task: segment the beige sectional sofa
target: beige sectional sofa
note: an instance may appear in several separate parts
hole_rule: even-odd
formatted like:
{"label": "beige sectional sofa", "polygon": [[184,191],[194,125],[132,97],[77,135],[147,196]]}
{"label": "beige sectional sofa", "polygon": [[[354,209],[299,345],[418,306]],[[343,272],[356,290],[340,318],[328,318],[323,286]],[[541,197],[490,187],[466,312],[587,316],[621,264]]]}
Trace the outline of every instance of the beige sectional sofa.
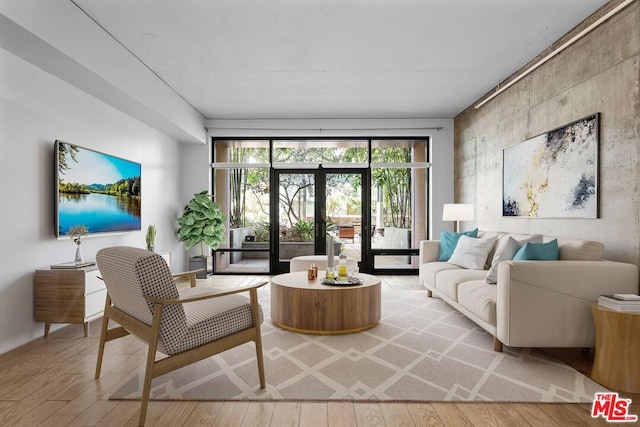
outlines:
{"label": "beige sectional sofa", "polygon": [[[502,352],[502,345],[517,347],[593,347],[595,343],[595,332],[590,306],[601,294],[626,293],[638,293],[638,267],[632,264],[602,260],[604,246],[598,242],[578,240],[558,239],[558,261],[518,261],[508,260],[497,263],[497,283],[491,284],[485,280],[495,251],[509,236],[521,241],[533,236],[500,232],[480,231],[477,237],[495,239],[484,269],[468,269],[438,260],[440,240],[425,240],[420,243],[420,280],[427,290],[428,296],[438,296],[490,333],[494,338],[494,349]],[[538,236],[546,243],[554,239],[547,236]]]}

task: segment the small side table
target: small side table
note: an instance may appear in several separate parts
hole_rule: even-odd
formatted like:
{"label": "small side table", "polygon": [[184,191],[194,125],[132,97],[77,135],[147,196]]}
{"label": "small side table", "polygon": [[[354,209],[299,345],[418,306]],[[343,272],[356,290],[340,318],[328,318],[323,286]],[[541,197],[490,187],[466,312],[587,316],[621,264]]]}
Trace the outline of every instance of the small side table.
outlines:
{"label": "small side table", "polygon": [[640,312],[622,312],[606,308],[593,303],[591,307],[595,323],[596,339],[595,357],[591,374],[592,379],[604,386],[619,391],[640,394]]}

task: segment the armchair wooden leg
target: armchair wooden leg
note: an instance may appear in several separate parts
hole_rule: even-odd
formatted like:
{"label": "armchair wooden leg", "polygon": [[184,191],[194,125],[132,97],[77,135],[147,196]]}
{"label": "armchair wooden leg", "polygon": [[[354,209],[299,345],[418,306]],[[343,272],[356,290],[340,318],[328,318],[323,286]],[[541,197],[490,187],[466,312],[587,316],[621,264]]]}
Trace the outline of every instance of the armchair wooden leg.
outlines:
{"label": "armchair wooden leg", "polygon": [[498,352],[502,352],[503,350],[503,344],[498,338],[494,336],[493,339],[493,347],[494,351]]}
{"label": "armchair wooden leg", "polygon": [[426,293],[427,291],[427,297],[430,298],[431,298],[433,294],[431,290],[427,290]]}
{"label": "armchair wooden leg", "polygon": [[105,304],[105,308],[102,322],[100,340],[99,344],[97,361],[95,375],[95,379],[99,379],[101,370],[101,366],[103,361],[104,349],[106,341],[109,319],[109,310],[111,306],[111,300],[109,294],[107,293]]}
{"label": "armchair wooden leg", "polygon": [[255,327],[256,336],[255,340],[256,352],[260,385],[260,388],[263,389],[266,387],[266,383],[264,371],[264,366],[260,324],[258,308],[258,303],[257,290],[253,288],[250,292],[250,298],[253,322]]}
{"label": "armchair wooden leg", "polygon": [[257,335],[255,343],[256,349],[256,353],[258,368],[260,387],[261,389],[265,389],[266,385],[263,356],[261,336],[260,328],[261,327],[257,326]]}
{"label": "armchair wooden leg", "polygon": [[150,393],[151,384],[154,377],[154,373],[155,357],[159,339],[159,335],[162,313],[162,304],[154,304],[151,338],[149,344],[143,389],[141,399],[141,406],[139,422],[139,426],[144,426]]}

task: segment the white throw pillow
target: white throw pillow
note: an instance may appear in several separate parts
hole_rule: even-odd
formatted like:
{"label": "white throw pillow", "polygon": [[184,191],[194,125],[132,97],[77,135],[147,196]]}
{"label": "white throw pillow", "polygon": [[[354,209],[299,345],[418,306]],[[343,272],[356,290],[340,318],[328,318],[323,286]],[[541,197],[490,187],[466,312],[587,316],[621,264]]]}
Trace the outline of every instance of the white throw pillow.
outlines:
{"label": "white throw pillow", "polygon": [[542,243],[543,239],[543,235],[535,235],[521,240],[517,240],[510,236],[498,246],[495,253],[488,273],[486,279],[487,283],[493,284],[497,283],[497,277],[498,265],[501,261],[508,260],[512,260],[518,250],[528,242],[537,243]]}
{"label": "white throw pillow", "polygon": [[489,253],[491,250],[496,240],[495,237],[485,239],[469,237],[462,234],[452,255],[447,262],[464,268],[483,270]]}

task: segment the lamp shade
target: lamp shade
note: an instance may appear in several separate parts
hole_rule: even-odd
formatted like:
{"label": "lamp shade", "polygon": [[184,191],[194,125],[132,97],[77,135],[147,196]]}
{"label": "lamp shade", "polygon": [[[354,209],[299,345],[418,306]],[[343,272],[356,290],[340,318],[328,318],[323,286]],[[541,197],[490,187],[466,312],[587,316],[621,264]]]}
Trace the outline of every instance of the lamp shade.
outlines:
{"label": "lamp shade", "polygon": [[474,210],[473,205],[469,204],[444,204],[443,209],[443,221],[469,221],[474,220]]}

